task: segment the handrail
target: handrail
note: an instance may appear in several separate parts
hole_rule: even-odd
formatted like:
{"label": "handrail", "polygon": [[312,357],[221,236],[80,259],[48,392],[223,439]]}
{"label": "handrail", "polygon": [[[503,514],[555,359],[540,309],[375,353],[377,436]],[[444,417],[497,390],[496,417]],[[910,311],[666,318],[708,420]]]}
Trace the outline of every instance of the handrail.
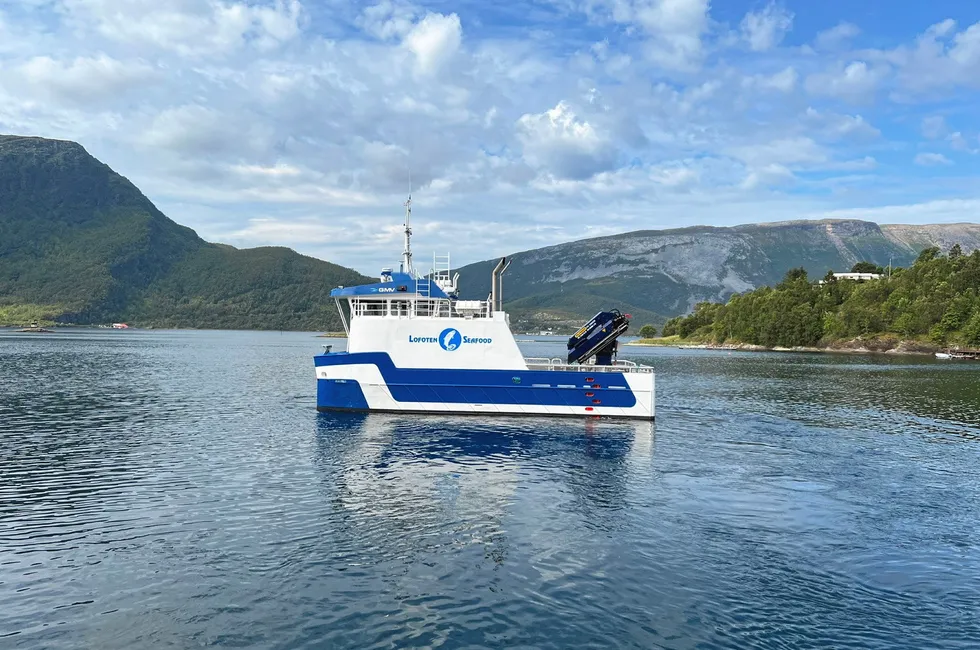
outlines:
{"label": "handrail", "polygon": [[654,372],[654,368],[650,366],[640,365],[628,360],[618,360],[612,365],[569,364],[560,358],[525,358],[524,360],[529,370],[567,371],[586,372],[612,372],[649,374]]}
{"label": "handrail", "polygon": [[[455,303],[447,299],[441,298],[428,298],[418,293],[396,294],[345,298],[349,301],[352,317],[370,317],[375,318],[392,317],[470,318],[479,319],[492,318],[492,310],[490,301],[464,301],[470,303],[480,303],[477,309],[458,310]],[[409,303],[406,314],[396,314],[388,307],[388,303],[403,302]]]}

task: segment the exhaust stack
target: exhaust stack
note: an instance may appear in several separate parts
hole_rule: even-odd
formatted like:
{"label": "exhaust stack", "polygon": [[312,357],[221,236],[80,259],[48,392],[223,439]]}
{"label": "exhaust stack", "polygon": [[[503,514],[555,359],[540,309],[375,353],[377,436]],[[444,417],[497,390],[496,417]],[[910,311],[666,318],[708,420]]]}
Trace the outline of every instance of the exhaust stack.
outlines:
{"label": "exhaust stack", "polygon": [[496,311],[498,308],[498,280],[505,267],[506,258],[501,258],[500,260],[494,268],[491,275],[491,293],[490,297],[491,307],[491,311]]}

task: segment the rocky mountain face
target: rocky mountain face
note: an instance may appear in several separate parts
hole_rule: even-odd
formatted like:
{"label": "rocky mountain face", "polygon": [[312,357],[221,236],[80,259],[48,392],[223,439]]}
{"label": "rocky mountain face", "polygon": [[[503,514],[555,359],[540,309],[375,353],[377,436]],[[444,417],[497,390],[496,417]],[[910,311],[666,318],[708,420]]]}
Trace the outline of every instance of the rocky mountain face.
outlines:
{"label": "rocky mountain face", "polygon": [[[828,270],[845,271],[860,260],[883,265],[906,266],[925,248],[936,245],[945,250],[958,243],[965,253],[980,248],[980,224],[884,225],[855,220],[826,220],[751,224],[726,228],[702,226],[658,231],[637,231],[619,235],[583,240],[513,254],[504,281],[504,296],[518,329],[537,329],[551,324],[566,328],[590,317],[601,308],[616,308],[633,313],[635,324],[656,323],[670,316],[685,314],[700,301],[726,301],[732,294],[779,282],[789,268],[804,266],[811,276],[822,277]],[[460,268],[463,295],[483,299],[490,291],[490,275],[495,259]]]}

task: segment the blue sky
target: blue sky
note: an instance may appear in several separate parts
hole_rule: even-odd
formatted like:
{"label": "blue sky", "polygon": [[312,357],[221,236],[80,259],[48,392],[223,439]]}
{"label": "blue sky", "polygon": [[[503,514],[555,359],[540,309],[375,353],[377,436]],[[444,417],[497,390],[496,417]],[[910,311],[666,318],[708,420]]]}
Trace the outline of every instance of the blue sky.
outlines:
{"label": "blue sky", "polygon": [[968,0],[923,2],[632,0],[403,1],[277,0],[0,0],[0,132],[73,139],[136,183],[169,217],[194,228],[205,238],[241,246],[282,245],[370,273],[398,259],[401,208],[412,171],[417,256],[451,250],[457,264],[579,238],[634,230],[818,218],[861,218],[889,224],[976,221],[980,210],[980,4]]}

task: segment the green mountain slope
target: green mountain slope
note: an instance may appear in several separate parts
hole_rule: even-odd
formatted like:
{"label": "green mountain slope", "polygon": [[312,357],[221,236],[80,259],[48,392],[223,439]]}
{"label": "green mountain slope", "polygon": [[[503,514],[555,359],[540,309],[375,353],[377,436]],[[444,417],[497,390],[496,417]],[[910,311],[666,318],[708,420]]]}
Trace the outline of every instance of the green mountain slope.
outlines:
{"label": "green mountain slope", "polygon": [[369,281],[357,272],[279,248],[241,249],[205,242],[193,230],[179,225],[162,214],[135,186],[72,142],[15,136],[0,136],[0,324],[14,324],[32,318],[79,323],[103,323],[122,319],[146,326],[237,328],[338,329],[340,324],[328,296],[331,287]]}
{"label": "green mountain slope", "polygon": [[[958,242],[965,253],[980,248],[980,224],[947,224],[916,226],[876,224],[852,219],[754,224],[723,228],[702,226],[660,231],[641,231],[579,241],[513,254],[511,265],[504,278],[504,298],[513,315],[528,322],[529,327],[552,320],[580,321],[596,313],[595,304],[634,312],[636,324],[663,322],[665,317],[688,313],[699,301],[726,301],[732,295],[779,282],[790,268],[802,266],[813,276],[822,277],[828,270],[847,271],[856,261],[870,261],[883,266],[910,264],[924,247],[939,246],[943,251]],[[481,299],[489,293],[491,272],[495,259],[460,268],[464,297]]]}
{"label": "green mountain slope", "polygon": [[866,345],[892,350],[904,341],[903,347],[980,346],[980,249],[966,256],[954,246],[945,257],[937,247],[926,248],[910,268],[898,268],[888,277],[858,282],[853,280],[828,278],[818,284],[799,269],[790,270],[784,280],[774,287],[764,287],[732,298],[727,304],[701,303],[690,316],[674,318],[664,326],[664,334],[717,342],[744,343],[769,347]]}

